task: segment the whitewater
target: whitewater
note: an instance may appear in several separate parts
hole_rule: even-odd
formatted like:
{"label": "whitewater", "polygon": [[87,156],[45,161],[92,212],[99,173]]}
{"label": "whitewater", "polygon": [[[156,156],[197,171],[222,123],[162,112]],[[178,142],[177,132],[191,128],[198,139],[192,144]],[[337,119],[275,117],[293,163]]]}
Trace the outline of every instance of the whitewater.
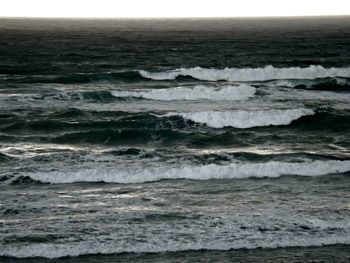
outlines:
{"label": "whitewater", "polygon": [[267,110],[235,111],[228,111],[222,112],[218,111],[196,112],[189,112],[183,113],[179,112],[175,113],[172,112],[165,115],[166,116],[179,116],[199,123],[203,123],[211,127],[217,128],[221,128],[229,126],[237,128],[247,128],[264,126],[275,125],[288,125],[293,121],[303,116],[312,115],[314,114],[314,111],[310,109],[301,108],[297,109],[278,110],[280,109]]}
{"label": "whitewater", "polygon": [[73,262],[159,262],[164,263],[187,262],[306,262],[349,262],[350,232],[349,202],[350,198],[350,18],[345,16],[321,18],[157,19],[42,19],[0,18],[0,263],[37,263],[53,259],[54,263]]}
{"label": "whitewater", "polygon": [[215,81],[223,80],[230,81],[263,81],[281,79],[311,79],[335,77],[341,77],[350,78],[350,68],[326,68],[320,65],[311,65],[308,67],[303,68],[299,67],[279,68],[269,65],[261,68],[234,68],[214,69],[197,67],[191,68],[183,68],[160,72],[150,72],[143,70],[139,70],[139,72],[143,77],[158,80],[176,79],[179,76],[189,76],[200,80]]}
{"label": "whitewater", "polygon": [[111,91],[112,95],[116,97],[135,97],[156,100],[172,101],[173,100],[197,100],[201,99],[216,100],[238,100],[247,99],[254,96],[256,89],[253,87],[248,85],[230,86],[216,87],[197,85],[192,88],[181,87],[162,89],[141,90],[129,91]]}
{"label": "whitewater", "polygon": [[101,167],[90,169],[82,168],[76,172],[49,172],[27,173],[26,175],[37,181],[56,184],[80,182],[132,183],[141,183],[169,179],[185,179],[198,180],[221,179],[229,178],[232,179],[255,178],[275,178],[284,175],[319,176],[335,173],[342,173],[350,171],[350,161],[316,161],[308,160],[308,161],[296,163],[280,162],[273,161],[265,163],[235,163],[224,165],[211,164],[199,166],[190,165],[174,168],[137,168],[137,165],[131,170],[120,167],[118,170],[106,170]]}

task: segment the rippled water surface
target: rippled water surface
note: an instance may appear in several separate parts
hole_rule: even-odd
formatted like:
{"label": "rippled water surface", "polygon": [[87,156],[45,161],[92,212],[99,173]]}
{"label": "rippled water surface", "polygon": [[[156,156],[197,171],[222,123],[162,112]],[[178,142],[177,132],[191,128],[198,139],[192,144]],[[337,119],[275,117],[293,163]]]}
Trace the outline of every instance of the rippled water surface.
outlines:
{"label": "rippled water surface", "polygon": [[350,227],[350,135],[350,21],[348,17],[329,18],[138,20],[86,20],[0,19],[0,262],[40,262],[52,257],[55,262],[210,262],[214,260],[248,262],[325,262],[330,261],[345,262],[349,261]]}

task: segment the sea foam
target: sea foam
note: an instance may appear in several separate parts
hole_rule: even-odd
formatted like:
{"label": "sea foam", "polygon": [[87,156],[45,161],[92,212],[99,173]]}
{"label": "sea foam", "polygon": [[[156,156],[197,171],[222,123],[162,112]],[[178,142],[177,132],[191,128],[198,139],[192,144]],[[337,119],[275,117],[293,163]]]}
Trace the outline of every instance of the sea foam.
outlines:
{"label": "sea foam", "polygon": [[156,100],[170,101],[173,100],[195,100],[199,99],[220,100],[237,100],[246,99],[254,96],[256,90],[254,87],[246,85],[235,86],[213,87],[199,85],[192,88],[185,87],[181,87],[162,89],[150,89],[146,90],[126,91],[112,91],[111,94],[116,97],[135,97]]}
{"label": "sea foam", "polygon": [[350,67],[346,68],[325,68],[319,65],[314,65],[304,68],[297,67],[281,68],[276,68],[270,65],[262,68],[235,68],[213,69],[197,67],[191,68],[182,68],[173,70],[158,72],[150,72],[143,70],[138,71],[143,77],[158,80],[174,79],[179,76],[190,76],[199,80],[216,81],[220,80],[233,81],[262,81],[278,79],[310,79],[334,77],[350,77]]}
{"label": "sea foam", "polygon": [[192,121],[205,124],[211,127],[218,128],[229,126],[237,128],[247,128],[263,126],[278,125],[288,125],[294,120],[306,115],[313,115],[314,111],[310,109],[299,108],[297,109],[285,109],[287,110],[276,109],[253,111],[243,111],[239,110],[235,111],[212,111],[190,112],[171,112],[166,114],[165,116],[180,116],[186,119],[192,120]]}
{"label": "sea foam", "polygon": [[233,163],[226,165],[211,164],[199,166],[189,165],[184,165],[180,167],[166,168],[167,167],[147,168],[141,168],[134,167],[131,169],[122,169],[104,170],[100,168],[87,168],[76,171],[62,171],[25,173],[25,175],[37,181],[56,184],[82,182],[96,182],[119,183],[140,183],[163,180],[164,179],[186,179],[197,180],[220,179],[230,179],[259,178],[275,178],[284,175],[319,176],[350,171],[350,161],[338,161],[336,160],[322,161],[317,160],[298,163],[282,162],[272,161],[264,163]]}
{"label": "sea foam", "polygon": [[[302,247],[319,246],[340,244],[349,245],[350,241],[349,236],[344,235],[329,235],[325,237],[315,236],[300,236],[294,237],[284,236],[283,239],[275,237],[271,234],[257,240],[248,239],[243,234],[240,239],[233,240],[220,240],[217,236],[212,237],[212,241],[205,243],[201,239],[190,242],[184,242],[180,239],[177,241],[160,239],[156,236],[150,237],[151,241],[145,242],[135,245],[135,242],[124,242],[120,244],[114,241],[106,243],[96,240],[93,242],[86,242],[82,241],[78,243],[66,244],[45,244],[41,243],[10,247],[8,246],[0,247],[0,256],[23,258],[37,257],[50,258],[57,258],[70,256],[75,257],[83,255],[127,253],[156,253],[203,250],[216,250],[225,251],[233,249],[279,248],[288,247]],[[182,230],[187,233],[192,231],[187,226],[187,228]],[[164,232],[169,232],[167,228]],[[232,233],[232,235],[237,235],[237,233]]]}

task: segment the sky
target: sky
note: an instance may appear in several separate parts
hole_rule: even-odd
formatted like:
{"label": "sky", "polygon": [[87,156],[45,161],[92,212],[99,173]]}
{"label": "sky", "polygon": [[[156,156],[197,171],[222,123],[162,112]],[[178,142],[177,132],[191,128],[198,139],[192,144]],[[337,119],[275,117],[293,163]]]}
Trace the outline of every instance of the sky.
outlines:
{"label": "sky", "polygon": [[350,0],[206,0],[101,0],[0,0],[0,17],[85,17],[108,18],[112,17],[116,18],[133,17],[239,17],[262,16],[306,16],[329,15],[350,15]]}

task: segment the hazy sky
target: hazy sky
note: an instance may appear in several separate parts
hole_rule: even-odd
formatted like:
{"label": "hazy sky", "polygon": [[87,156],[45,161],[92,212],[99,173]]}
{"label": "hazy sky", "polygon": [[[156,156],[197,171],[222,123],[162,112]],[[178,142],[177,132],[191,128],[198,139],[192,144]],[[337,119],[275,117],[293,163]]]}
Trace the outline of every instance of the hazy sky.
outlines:
{"label": "hazy sky", "polygon": [[1,0],[0,7],[0,16],[11,17],[15,16],[20,17],[220,17],[253,16],[293,16],[316,15],[350,15],[350,0],[207,0],[105,0]]}

